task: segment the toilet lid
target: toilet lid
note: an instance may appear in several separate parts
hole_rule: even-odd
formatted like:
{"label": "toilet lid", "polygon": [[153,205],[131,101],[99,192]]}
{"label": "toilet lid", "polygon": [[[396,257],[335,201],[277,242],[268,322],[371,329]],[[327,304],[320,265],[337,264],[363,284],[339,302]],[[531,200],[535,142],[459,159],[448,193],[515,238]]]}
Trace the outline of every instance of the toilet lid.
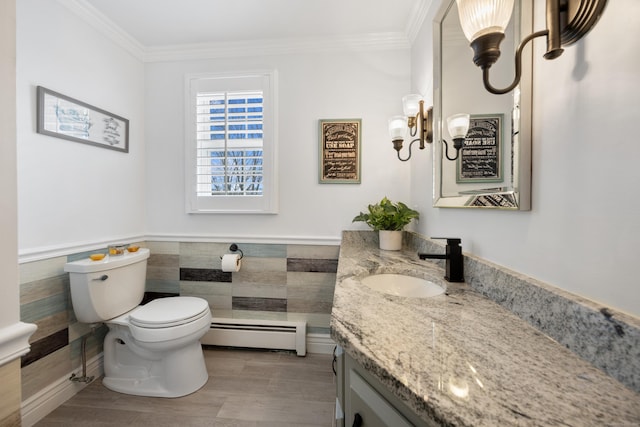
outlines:
{"label": "toilet lid", "polygon": [[156,299],[143,306],[141,306],[130,314],[130,323],[137,326],[145,328],[159,328],[170,327],[188,323],[204,315],[208,312],[209,308],[208,302],[202,298],[190,297],[170,297]]}

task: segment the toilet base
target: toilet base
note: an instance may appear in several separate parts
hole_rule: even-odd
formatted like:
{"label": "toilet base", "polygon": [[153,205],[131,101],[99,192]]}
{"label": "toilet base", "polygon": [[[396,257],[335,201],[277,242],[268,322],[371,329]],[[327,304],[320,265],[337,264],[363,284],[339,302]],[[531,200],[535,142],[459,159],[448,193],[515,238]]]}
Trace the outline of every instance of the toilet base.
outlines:
{"label": "toilet base", "polygon": [[125,394],[150,397],[157,397],[174,398],[186,396],[197,391],[205,385],[208,380],[208,376],[191,386],[188,390],[181,390],[179,391],[166,389],[162,378],[158,377],[150,377],[140,380],[136,380],[129,378],[121,378],[107,377],[103,378],[103,385],[107,388],[113,391]]}
{"label": "toilet base", "polygon": [[[121,393],[140,396],[173,398],[188,395],[202,388],[208,382],[208,374],[205,363],[202,347],[199,341],[193,341],[184,347],[154,355],[161,357],[141,358],[130,350],[130,346],[121,342],[113,337],[107,337],[113,332],[109,332],[105,340],[105,376],[102,384],[109,389]],[[111,351],[107,351],[107,345],[111,345]],[[108,338],[114,338],[113,342]]]}

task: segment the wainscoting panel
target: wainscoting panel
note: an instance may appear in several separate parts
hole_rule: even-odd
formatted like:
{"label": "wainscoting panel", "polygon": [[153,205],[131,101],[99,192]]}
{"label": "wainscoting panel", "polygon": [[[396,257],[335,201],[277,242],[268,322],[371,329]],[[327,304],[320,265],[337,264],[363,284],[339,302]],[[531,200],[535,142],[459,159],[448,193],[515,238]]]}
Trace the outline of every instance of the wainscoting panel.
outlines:
{"label": "wainscoting panel", "polygon": [[103,325],[92,331],[87,324],[78,323],[74,314],[70,294],[69,274],[64,271],[64,264],[68,261],[85,258],[97,250],[29,262],[20,264],[20,305],[21,321],[36,324],[38,329],[30,338],[31,351],[21,358],[22,401],[26,400],[61,377],[68,375],[81,365],[81,343],[82,337],[89,334],[86,348],[88,359],[102,353],[102,344],[107,328]]}
{"label": "wainscoting panel", "polygon": [[[307,322],[307,351],[329,353],[333,345],[329,337],[329,324],[339,249],[339,245],[318,245],[251,243],[238,244],[244,255],[240,272],[221,272],[221,256],[229,251],[230,243],[149,241],[136,243],[152,250],[147,266],[146,293],[153,296],[188,295],[202,297],[208,301],[215,317],[277,320],[291,322]],[[88,251],[54,256],[50,258],[22,259],[20,266],[20,291],[21,321],[36,324],[38,329],[29,340],[32,350],[21,359],[22,402],[39,400],[38,393],[68,377],[81,366],[80,350],[82,337],[90,334],[87,340],[87,358],[92,361],[102,353],[102,343],[108,328],[103,325],[93,331],[86,324],[78,323],[74,314],[70,294],[68,273],[64,273],[64,264],[69,261],[86,258],[92,253],[104,252],[107,248],[99,248]]]}
{"label": "wainscoting panel", "polygon": [[[282,244],[256,244],[244,243],[238,245],[243,253],[242,266],[239,272],[222,272],[220,257],[229,251],[230,243],[180,242],[177,248],[178,253],[154,255],[154,248],[176,251],[168,242],[147,242],[152,254],[148,269],[158,269],[160,263],[153,260],[154,256],[178,255],[179,261],[178,266],[172,265],[177,270],[180,294],[200,297],[208,300],[214,316],[250,319],[261,318],[276,320],[306,321],[310,332],[319,334],[328,333],[339,246],[325,246]],[[156,273],[150,272],[146,291],[158,290]],[[165,268],[164,277],[175,277],[175,272]]]}

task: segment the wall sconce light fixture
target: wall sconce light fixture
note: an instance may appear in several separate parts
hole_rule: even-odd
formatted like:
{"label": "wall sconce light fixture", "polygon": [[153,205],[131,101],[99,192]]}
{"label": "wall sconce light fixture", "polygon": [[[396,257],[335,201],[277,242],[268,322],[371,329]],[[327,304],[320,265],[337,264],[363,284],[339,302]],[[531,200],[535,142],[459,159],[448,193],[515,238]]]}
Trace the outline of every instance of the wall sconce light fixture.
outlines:
{"label": "wall sconce light fixture", "polygon": [[447,125],[450,136],[453,140],[456,153],[454,157],[450,157],[448,151],[449,146],[444,138],[442,140],[445,145],[445,155],[449,160],[453,161],[457,160],[468,131],[470,123],[470,115],[465,113],[460,113],[447,117]]}
{"label": "wall sconce light fixture", "polygon": [[581,39],[595,24],[601,15],[608,0],[546,0],[546,23],[547,29],[533,33],[525,38],[520,44],[515,55],[515,78],[511,85],[503,89],[499,89],[492,86],[489,81],[489,69],[498,59],[500,55],[499,45],[504,38],[504,31],[508,24],[513,10],[514,0],[456,0],[461,26],[474,52],[473,62],[482,69],[484,86],[490,92],[496,94],[504,94],[510,92],[518,85],[521,75],[521,56],[524,46],[534,38],[545,36],[547,40],[547,50],[544,55],[544,59],[555,59],[563,53],[563,46],[571,45]]}
{"label": "wall sconce light fixture", "polygon": [[[424,102],[421,98],[421,95],[413,94],[402,97],[404,116],[395,116],[389,119],[389,132],[399,160],[406,161],[411,158],[411,150],[412,146],[415,142],[419,142],[419,147],[422,151],[425,147],[425,143],[432,143],[433,135],[432,120],[433,122],[432,106],[425,111],[424,106]],[[411,138],[415,138],[409,143],[409,154],[407,158],[403,159],[400,155],[400,151],[403,146],[403,142],[407,134],[407,130]]]}
{"label": "wall sconce light fixture", "polygon": [[[412,146],[415,142],[419,142],[419,147],[421,150],[425,148],[425,143],[433,143],[433,119],[432,106],[424,110],[424,102],[419,94],[411,94],[403,97],[403,108],[404,116],[394,116],[390,118],[388,122],[390,135],[399,160],[406,161],[411,158],[411,150]],[[448,153],[448,143],[443,139],[445,146],[445,155],[450,160],[457,160],[460,148],[461,149],[469,127],[469,114],[455,114],[447,119],[449,132],[454,142],[454,146],[456,153],[455,157],[450,157]],[[409,152],[407,157],[403,159],[400,154],[407,131],[412,139],[409,145]]]}

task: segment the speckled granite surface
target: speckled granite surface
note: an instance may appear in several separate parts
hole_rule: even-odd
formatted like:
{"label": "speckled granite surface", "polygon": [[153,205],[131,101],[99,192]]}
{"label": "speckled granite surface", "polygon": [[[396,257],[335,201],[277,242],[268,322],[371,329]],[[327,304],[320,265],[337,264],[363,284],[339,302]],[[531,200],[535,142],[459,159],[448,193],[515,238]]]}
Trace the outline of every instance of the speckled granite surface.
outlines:
{"label": "speckled granite surface", "polygon": [[[554,339],[635,391],[640,393],[640,320],[544,283],[465,253],[465,275],[468,286],[509,310],[536,328]],[[444,246],[411,232],[405,234],[406,249],[416,252],[444,253]]]}
{"label": "speckled granite surface", "polygon": [[[535,328],[518,316],[465,284],[444,283],[442,269],[435,264],[418,260],[414,249],[399,252],[377,250],[377,236],[370,232],[348,231],[343,234],[331,323],[332,336],[347,352],[423,418],[445,426],[488,426],[509,425],[548,426],[552,425],[593,426],[611,425],[626,426],[640,425],[640,395],[609,376]],[[373,291],[360,284],[360,278],[379,272],[402,273],[429,279],[447,286],[447,294],[427,299],[414,299],[392,296]]]}

